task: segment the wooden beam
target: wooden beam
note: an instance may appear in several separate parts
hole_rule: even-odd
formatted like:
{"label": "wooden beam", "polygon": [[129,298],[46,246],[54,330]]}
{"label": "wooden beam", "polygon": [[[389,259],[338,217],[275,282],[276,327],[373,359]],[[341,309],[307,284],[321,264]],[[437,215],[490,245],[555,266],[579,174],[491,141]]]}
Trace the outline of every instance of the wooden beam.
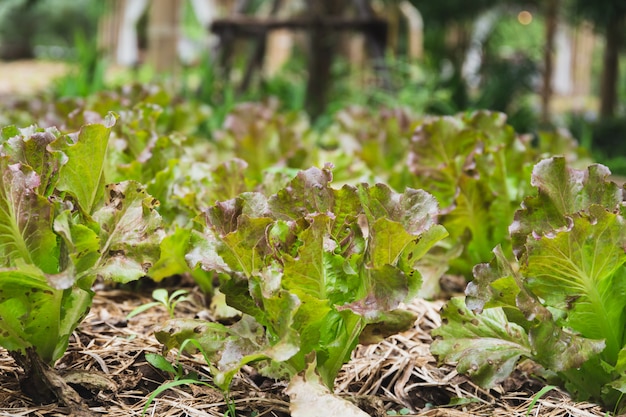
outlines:
{"label": "wooden beam", "polygon": [[211,26],[210,30],[218,35],[222,33],[236,33],[237,35],[254,37],[265,34],[269,31],[278,29],[305,30],[317,29],[324,30],[386,31],[387,27],[387,21],[378,17],[370,18],[347,18],[343,17],[295,18],[284,19],[276,18],[268,18],[260,19],[244,16],[237,16],[229,18],[216,19]]}

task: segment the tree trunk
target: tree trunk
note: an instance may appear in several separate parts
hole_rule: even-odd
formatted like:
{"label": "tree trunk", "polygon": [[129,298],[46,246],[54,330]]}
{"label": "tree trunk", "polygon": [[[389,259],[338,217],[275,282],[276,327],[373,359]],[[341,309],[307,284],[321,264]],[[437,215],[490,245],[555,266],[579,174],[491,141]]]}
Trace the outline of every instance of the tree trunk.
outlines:
{"label": "tree trunk", "polygon": [[149,49],[148,54],[150,63],[154,66],[155,70],[158,74],[165,73],[175,73],[179,65],[178,60],[177,48],[178,38],[178,24],[180,7],[181,3],[180,0],[153,0],[151,6],[149,17],[149,27],[148,31],[149,41]]}
{"label": "tree trunk", "polygon": [[552,84],[554,69],[554,50],[555,38],[558,21],[558,16],[559,0],[547,0],[546,9],[546,38],[544,50],[544,64],[543,85],[541,93],[541,122],[547,125],[550,121],[550,103],[553,91]]}
{"label": "tree trunk", "polygon": [[[377,30],[378,31],[368,30],[364,32],[374,68],[380,78],[380,85],[387,91],[391,91],[392,87],[391,76],[385,62],[385,53],[387,42],[387,35],[390,29],[386,26],[383,31]],[[375,18],[375,12],[368,0],[353,0],[357,10],[357,15],[363,18]]]}
{"label": "tree trunk", "polygon": [[[257,39],[252,55],[248,61],[242,82],[239,88],[239,93],[245,93],[250,87],[255,70],[259,73],[263,65],[263,61],[266,54],[269,33],[266,30],[264,34]],[[281,0],[274,0],[270,12],[270,17],[275,17],[282,5],[283,1]]]}
{"label": "tree trunk", "polygon": [[[339,34],[335,31],[324,30],[320,25],[310,31],[310,56],[308,68],[309,77],[306,92],[306,99],[305,108],[313,120],[323,113],[326,105],[327,93],[330,87],[331,75],[331,67],[336,48],[339,43],[336,38]],[[319,0],[308,2],[309,14],[323,20],[326,16],[339,16],[343,11],[346,4],[345,0]]]}
{"label": "tree trunk", "polygon": [[606,40],[603,61],[603,67],[600,90],[600,114],[601,118],[609,118],[614,116],[617,99],[617,87],[619,72],[619,50],[623,34],[621,32],[623,26],[623,20],[619,15],[612,14],[608,23],[605,36]]}

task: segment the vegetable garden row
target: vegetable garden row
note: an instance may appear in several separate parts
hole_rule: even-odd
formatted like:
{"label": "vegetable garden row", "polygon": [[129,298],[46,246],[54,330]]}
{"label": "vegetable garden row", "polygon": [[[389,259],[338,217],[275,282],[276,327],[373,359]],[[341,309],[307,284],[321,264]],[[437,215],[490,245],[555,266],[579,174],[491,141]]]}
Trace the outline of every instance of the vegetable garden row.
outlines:
{"label": "vegetable garden row", "polygon": [[[58,400],[78,415],[91,413],[53,368],[92,305],[96,283],[126,284],[146,276],[158,283],[171,276],[190,276],[201,289],[240,313],[230,323],[173,316],[154,334],[164,349],[200,354],[212,377],[195,381],[227,391],[241,368],[251,366],[264,377],[286,381],[293,416],[330,415],[311,406],[311,401],[337,408],[336,415],[362,415],[363,411],[331,394],[339,372],[359,343],[365,345],[413,327],[417,316],[405,306],[416,297],[439,297],[441,277],[453,275],[467,280],[466,296],[449,299],[441,313],[444,324],[431,332],[436,338],[430,350],[443,363],[452,364],[486,389],[507,378],[522,360],[533,360],[538,380],[563,387],[576,399],[596,402],[609,411],[621,411],[626,387],[626,267],[626,232],[623,187],[611,181],[607,167],[591,164],[583,150],[564,131],[522,136],[507,125],[504,114],[482,111],[450,117],[415,116],[398,108],[373,113],[356,107],[342,110],[325,130],[314,129],[302,114],[281,112],[276,101],[237,104],[218,128],[207,128],[212,109],[174,98],[155,86],[134,86],[81,99],[21,103],[0,116],[0,214],[0,343],[24,371],[22,386],[35,387],[36,401]],[[155,293],[174,312],[177,294]]]}

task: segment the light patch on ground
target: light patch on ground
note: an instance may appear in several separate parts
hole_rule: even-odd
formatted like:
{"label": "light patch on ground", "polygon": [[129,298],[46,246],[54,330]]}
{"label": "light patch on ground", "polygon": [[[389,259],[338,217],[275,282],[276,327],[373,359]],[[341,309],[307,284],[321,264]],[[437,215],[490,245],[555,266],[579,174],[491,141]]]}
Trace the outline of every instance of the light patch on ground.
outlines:
{"label": "light patch on ground", "polygon": [[47,88],[55,78],[61,77],[67,73],[69,69],[68,64],[63,62],[31,60],[24,60],[20,61],[0,61],[0,96],[13,95],[30,95],[41,91]]}

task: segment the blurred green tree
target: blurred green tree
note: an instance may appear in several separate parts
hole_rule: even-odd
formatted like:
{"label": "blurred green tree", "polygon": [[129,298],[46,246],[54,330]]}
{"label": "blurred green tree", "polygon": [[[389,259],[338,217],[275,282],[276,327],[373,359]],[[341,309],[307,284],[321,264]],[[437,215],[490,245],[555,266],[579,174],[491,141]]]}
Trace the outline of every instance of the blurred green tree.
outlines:
{"label": "blurred green tree", "polygon": [[33,44],[36,23],[37,21],[34,10],[38,0],[7,0],[0,4],[0,59],[21,59],[30,58],[34,57]]}
{"label": "blurred green tree", "polygon": [[107,2],[99,0],[0,0],[0,59],[23,59],[43,56],[56,59],[65,58],[72,53],[76,33],[80,33],[95,41],[98,25],[98,19]]}
{"label": "blurred green tree", "polygon": [[421,13],[425,22],[424,49],[428,51],[434,65],[440,68],[448,67],[451,71],[446,70],[447,79],[443,83],[442,87],[450,89],[452,94],[451,99],[457,111],[467,108],[470,104],[466,82],[462,75],[461,69],[468,49],[470,45],[472,26],[479,15],[501,4],[505,4],[507,0],[440,0],[436,1],[426,0],[411,0],[411,2]]}
{"label": "blurred green tree", "polygon": [[605,43],[600,88],[600,116],[604,119],[612,118],[616,112],[619,72],[619,54],[626,44],[624,33],[626,29],[626,0],[569,0],[568,9],[570,16],[576,19],[583,19],[592,22],[597,31],[604,35]]}

